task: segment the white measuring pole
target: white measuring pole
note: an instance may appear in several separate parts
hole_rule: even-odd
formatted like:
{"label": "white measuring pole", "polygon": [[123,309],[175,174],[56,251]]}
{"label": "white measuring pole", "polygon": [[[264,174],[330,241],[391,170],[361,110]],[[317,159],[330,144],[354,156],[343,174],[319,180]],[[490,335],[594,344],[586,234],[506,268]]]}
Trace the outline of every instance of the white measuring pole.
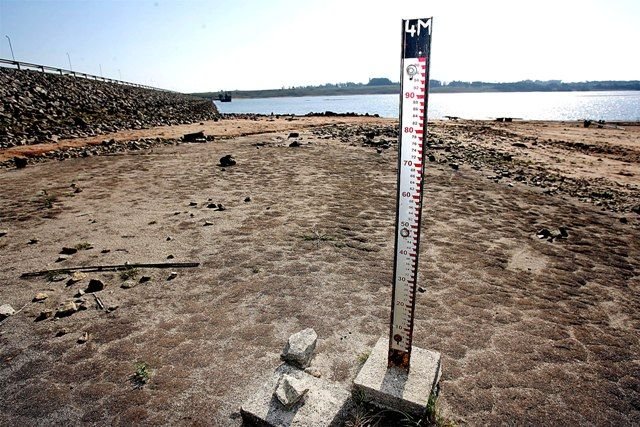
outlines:
{"label": "white measuring pole", "polygon": [[427,132],[427,110],[432,18],[402,20],[402,31],[400,124],[395,246],[391,318],[388,365],[400,367],[409,371],[414,318],[419,249],[425,151],[423,146],[426,142]]}

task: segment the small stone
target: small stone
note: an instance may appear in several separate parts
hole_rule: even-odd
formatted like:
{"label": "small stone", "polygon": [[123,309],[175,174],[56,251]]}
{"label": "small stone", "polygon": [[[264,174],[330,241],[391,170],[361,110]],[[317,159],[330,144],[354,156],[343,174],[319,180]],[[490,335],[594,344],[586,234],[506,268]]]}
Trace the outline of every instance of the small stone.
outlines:
{"label": "small stone", "polygon": [[78,311],[78,308],[75,302],[71,301],[66,301],[68,302],[63,303],[58,309],[55,314],[55,317],[60,318],[69,316]]}
{"label": "small stone", "polygon": [[189,207],[190,206],[194,207],[198,205],[197,202],[193,201],[189,203]]}
{"label": "small stone", "polygon": [[40,302],[45,300],[49,297],[48,296],[47,294],[43,292],[38,292],[34,297],[32,301],[35,302]]}
{"label": "small stone", "polygon": [[40,241],[37,239],[34,238],[30,239],[27,243],[27,244],[32,245],[37,243]]}
{"label": "small stone", "polygon": [[115,304],[113,305],[111,305],[107,307],[107,312],[112,312],[119,308],[119,305]]}
{"label": "small stone", "polygon": [[566,238],[568,237],[568,233],[566,228],[564,227],[559,227],[558,232],[559,230],[560,235],[562,238]]}
{"label": "small stone", "polygon": [[458,170],[459,169],[459,165],[456,163],[450,163],[450,167],[454,170]]}
{"label": "small stone", "polygon": [[286,362],[302,369],[308,367],[317,343],[317,335],[314,329],[308,328],[290,336],[284,349],[281,358]]}
{"label": "small stone", "polygon": [[70,286],[87,278],[86,274],[82,272],[74,272],[68,280],[67,282],[67,286]]}
{"label": "small stone", "polygon": [[67,255],[59,255],[57,259],[56,258],[56,262],[62,262],[67,260],[71,257]]}
{"label": "small stone", "polygon": [[176,257],[172,254],[169,254],[167,257],[167,259],[173,259]]}
{"label": "small stone", "polygon": [[251,202],[251,197],[247,196],[244,200],[244,202]]}
{"label": "small stone", "polygon": [[206,222],[202,225],[205,226],[210,226],[214,225],[214,223],[210,221],[204,221]]}
{"label": "small stone", "polygon": [[172,272],[171,272],[167,279],[169,281],[175,279],[178,275],[178,273],[174,271]]}
{"label": "small stone", "polygon": [[79,298],[85,295],[85,291],[81,290],[79,290],[74,296],[75,298]]}
{"label": "small stone", "polygon": [[289,144],[289,147],[299,147],[302,145],[299,143],[300,142],[296,140],[294,141]]}
{"label": "small stone", "polygon": [[302,399],[309,390],[308,386],[301,380],[299,380],[292,376],[285,373],[280,380],[278,385],[274,393],[278,400],[288,409],[292,407]]}
{"label": "small stone", "polygon": [[227,209],[224,206],[224,205],[221,204],[217,204],[217,208],[219,211],[223,211]]}
{"label": "small stone", "polygon": [[42,310],[35,320],[37,321],[41,321],[53,317],[53,311],[49,309],[44,309],[46,310]]}
{"label": "small stone", "polygon": [[236,160],[231,156],[233,155],[226,155],[221,158],[220,159],[220,166],[224,167],[228,167],[233,166],[237,164]]}
{"label": "small stone", "polygon": [[321,378],[321,373],[317,368],[311,367],[309,367],[305,369],[304,372],[317,378]]}
{"label": "small stone", "polygon": [[426,291],[426,289],[422,287],[418,287],[418,291],[421,293],[427,292]]}
{"label": "small stone", "polygon": [[62,328],[57,332],[55,336],[58,337],[64,336],[65,335],[69,333],[71,331],[67,328]]}
{"label": "small stone", "polygon": [[66,277],[65,275],[61,274],[56,274],[52,276],[49,279],[50,282],[58,282],[63,281]]}
{"label": "small stone", "polygon": [[95,279],[91,279],[88,286],[85,291],[87,293],[92,293],[96,292],[101,291],[103,290],[105,286],[104,284],[101,280]]}
{"label": "small stone", "polygon": [[170,241],[173,240],[171,236],[168,236],[166,239],[166,241]]}
{"label": "small stone", "polygon": [[63,247],[61,251],[60,252],[61,255],[72,255],[76,253],[77,253],[78,250],[75,248],[67,247]]}
{"label": "small stone", "polygon": [[8,231],[6,230],[0,230],[0,237],[2,237],[8,234]]}
{"label": "small stone", "polygon": [[88,332],[85,332],[78,338],[77,342],[78,344],[82,344],[86,343],[89,339],[89,335]]}
{"label": "small stone", "polygon": [[100,253],[105,254],[110,252],[110,249],[104,249],[100,251],[102,252]]}
{"label": "small stone", "polygon": [[629,223],[628,222],[627,218],[626,217],[623,217],[619,218],[620,223],[625,224]]}
{"label": "small stone", "polygon": [[140,284],[148,282],[152,279],[151,278],[150,276],[142,276],[139,280],[138,284],[139,282]]}
{"label": "small stone", "polygon": [[539,239],[542,239],[547,238],[551,236],[551,232],[548,229],[544,228],[542,229],[540,229],[536,234]]}
{"label": "small stone", "polygon": [[121,288],[125,289],[129,289],[134,287],[138,284],[137,283],[130,281],[125,281],[125,282],[121,284]]}
{"label": "small stone", "polygon": [[15,314],[15,311],[11,305],[7,304],[4,304],[0,306],[0,320],[2,320],[6,318]]}
{"label": "small stone", "polygon": [[26,167],[28,162],[27,158],[21,157],[14,157],[14,161],[16,168],[20,169]]}
{"label": "small stone", "polygon": [[297,132],[293,132],[289,133],[288,139],[293,138],[297,138],[299,137],[299,133]]}

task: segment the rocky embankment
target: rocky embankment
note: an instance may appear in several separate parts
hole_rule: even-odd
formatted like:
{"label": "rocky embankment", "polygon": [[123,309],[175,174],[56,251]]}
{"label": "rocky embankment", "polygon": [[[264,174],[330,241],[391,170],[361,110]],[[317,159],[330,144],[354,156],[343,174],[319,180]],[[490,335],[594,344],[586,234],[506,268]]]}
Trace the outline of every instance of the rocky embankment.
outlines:
{"label": "rocky embankment", "polygon": [[0,68],[0,148],[7,148],[19,145],[27,145],[109,133],[125,129],[140,129],[152,126],[184,124],[213,119],[219,116],[218,111],[210,100],[171,92],[147,89],[66,76],[29,71]]}

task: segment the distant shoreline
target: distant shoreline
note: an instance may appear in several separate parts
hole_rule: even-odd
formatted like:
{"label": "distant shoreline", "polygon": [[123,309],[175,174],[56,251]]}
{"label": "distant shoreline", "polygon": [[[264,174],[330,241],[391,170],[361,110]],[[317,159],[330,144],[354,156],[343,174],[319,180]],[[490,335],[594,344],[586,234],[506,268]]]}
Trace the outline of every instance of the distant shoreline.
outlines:
{"label": "distant shoreline", "polygon": [[[430,88],[430,93],[476,93],[499,92],[567,92],[600,91],[640,91],[640,81],[605,81],[574,83],[564,83],[557,81],[528,81],[509,83],[461,82],[453,82],[443,85],[438,81],[432,81]],[[352,95],[398,94],[401,86],[397,83],[387,85],[373,86],[361,84],[345,84],[351,86],[332,85],[260,90],[242,90],[224,91],[232,95],[232,99],[244,99],[290,97]],[[217,98],[220,92],[198,92],[191,95],[209,98]]]}

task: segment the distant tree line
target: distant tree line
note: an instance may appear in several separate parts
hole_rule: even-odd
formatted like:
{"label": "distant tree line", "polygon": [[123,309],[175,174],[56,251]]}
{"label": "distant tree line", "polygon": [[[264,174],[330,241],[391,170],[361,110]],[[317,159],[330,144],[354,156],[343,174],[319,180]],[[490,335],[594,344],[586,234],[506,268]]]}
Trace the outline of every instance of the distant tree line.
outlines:
{"label": "distant tree line", "polygon": [[[528,92],[537,91],[541,92],[564,91],[640,91],[640,81],[594,81],[570,83],[566,83],[559,80],[527,80],[515,82],[499,83],[476,81],[469,82],[463,81],[455,81],[445,82],[438,80],[430,80],[430,91],[437,93],[460,92]],[[283,87],[280,89],[260,90],[228,91],[236,98],[249,98],[311,96],[344,95],[375,94],[393,94],[399,91],[400,82],[394,82],[387,78],[375,77],[369,79],[368,83],[345,82],[341,83],[328,83],[321,85],[316,85]],[[217,97],[218,92],[206,92],[193,94],[205,97]]]}

